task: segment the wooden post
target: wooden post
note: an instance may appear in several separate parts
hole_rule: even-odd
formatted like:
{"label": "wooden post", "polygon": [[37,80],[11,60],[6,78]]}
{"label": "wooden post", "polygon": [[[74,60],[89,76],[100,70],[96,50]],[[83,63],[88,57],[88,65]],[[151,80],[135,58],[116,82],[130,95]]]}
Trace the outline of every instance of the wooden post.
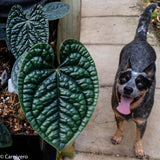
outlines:
{"label": "wooden post", "polygon": [[[64,17],[59,20],[58,26],[57,43],[57,52],[59,52],[60,46],[61,43],[66,39],[75,39],[79,40],[80,38],[80,28],[81,20],[80,22],[81,16],[81,0],[62,0],[60,1],[66,3],[70,5],[70,13]],[[62,152],[57,154],[57,159],[62,159],[60,158],[64,156],[69,157],[73,157],[74,155],[74,141],[73,141],[66,147],[62,150]]]}
{"label": "wooden post", "polygon": [[66,3],[70,5],[70,13],[68,14],[64,17],[59,20],[58,28],[57,45],[57,51],[59,51],[60,45],[65,39],[75,39],[79,40],[80,38],[80,25],[81,21],[80,23],[81,13],[81,0],[62,0],[60,1]]}

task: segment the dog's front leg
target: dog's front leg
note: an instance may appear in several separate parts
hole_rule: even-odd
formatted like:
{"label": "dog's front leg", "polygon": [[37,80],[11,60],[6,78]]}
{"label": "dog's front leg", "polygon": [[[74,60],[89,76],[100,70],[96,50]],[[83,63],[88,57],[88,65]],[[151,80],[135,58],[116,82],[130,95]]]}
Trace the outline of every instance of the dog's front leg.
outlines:
{"label": "dog's front leg", "polygon": [[123,135],[123,124],[124,120],[120,115],[116,113],[115,115],[115,119],[117,124],[117,129],[114,135],[111,139],[112,143],[115,144],[119,144],[121,142]]}
{"label": "dog's front leg", "polygon": [[145,155],[144,153],[142,139],[146,128],[147,122],[147,120],[139,119],[135,119],[137,129],[136,134],[135,149],[135,154],[137,158],[143,159]]}

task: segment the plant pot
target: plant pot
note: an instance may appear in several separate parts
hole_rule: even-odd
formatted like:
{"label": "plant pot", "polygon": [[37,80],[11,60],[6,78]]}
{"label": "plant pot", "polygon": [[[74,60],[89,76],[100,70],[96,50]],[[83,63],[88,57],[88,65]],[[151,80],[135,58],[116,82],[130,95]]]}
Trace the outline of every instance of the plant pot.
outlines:
{"label": "plant pot", "polygon": [[0,17],[8,18],[7,17],[10,10],[13,5],[17,4],[21,5],[23,9],[27,9],[31,7],[33,5],[37,3],[43,5],[44,5],[47,0],[33,0],[35,1],[31,0],[0,0]]}
{"label": "plant pot", "polygon": [[42,160],[56,160],[56,150],[47,143],[45,141],[42,148],[42,141],[40,137],[41,136],[35,135],[12,135],[13,143],[14,144],[10,147],[0,149],[0,159],[14,159],[12,158],[14,155],[18,157],[22,160],[26,160],[24,159],[31,160],[37,160],[35,159]]}
{"label": "plant pot", "polygon": [[57,153],[56,149],[49,144],[43,140],[43,160],[56,160]]}

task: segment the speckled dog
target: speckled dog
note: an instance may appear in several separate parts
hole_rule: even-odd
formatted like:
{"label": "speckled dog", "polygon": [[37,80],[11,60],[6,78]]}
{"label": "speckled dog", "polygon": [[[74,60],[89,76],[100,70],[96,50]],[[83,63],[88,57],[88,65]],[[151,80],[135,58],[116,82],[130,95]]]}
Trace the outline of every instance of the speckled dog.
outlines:
{"label": "speckled dog", "polygon": [[119,65],[117,73],[115,78],[115,82],[113,87],[112,98],[112,107],[115,114],[115,118],[117,123],[117,129],[114,135],[111,140],[113,144],[120,144],[123,134],[123,121],[131,119],[136,123],[137,128],[137,132],[135,144],[135,155],[139,158],[144,158],[144,152],[142,142],[142,138],[144,134],[146,127],[147,123],[147,119],[150,114],[154,101],[155,83],[155,73],[156,69],[155,65],[156,55],[155,51],[147,41],[147,34],[149,26],[152,13],[156,8],[158,6],[160,6],[160,1],[152,4],[147,7],[142,13],[140,18],[139,23],[134,40],[123,48],[120,55]]}

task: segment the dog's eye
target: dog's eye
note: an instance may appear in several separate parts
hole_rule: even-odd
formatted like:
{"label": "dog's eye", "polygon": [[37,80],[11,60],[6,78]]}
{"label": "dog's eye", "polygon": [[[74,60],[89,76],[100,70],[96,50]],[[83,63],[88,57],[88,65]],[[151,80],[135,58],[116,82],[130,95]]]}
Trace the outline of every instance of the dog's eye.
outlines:
{"label": "dog's eye", "polygon": [[122,77],[124,78],[120,78],[119,81],[120,84],[123,84],[127,82],[126,78]]}
{"label": "dog's eye", "polygon": [[141,91],[146,90],[149,86],[150,88],[151,83],[148,79],[143,76],[139,75],[136,79],[136,84],[138,89]]}
{"label": "dog's eye", "polygon": [[137,82],[137,88],[142,91],[143,90],[147,89],[145,88],[147,87],[144,87],[143,83],[139,82],[138,84]]}
{"label": "dog's eye", "polygon": [[119,83],[122,85],[130,80],[131,76],[131,71],[126,71],[128,72],[121,73],[119,77]]}

